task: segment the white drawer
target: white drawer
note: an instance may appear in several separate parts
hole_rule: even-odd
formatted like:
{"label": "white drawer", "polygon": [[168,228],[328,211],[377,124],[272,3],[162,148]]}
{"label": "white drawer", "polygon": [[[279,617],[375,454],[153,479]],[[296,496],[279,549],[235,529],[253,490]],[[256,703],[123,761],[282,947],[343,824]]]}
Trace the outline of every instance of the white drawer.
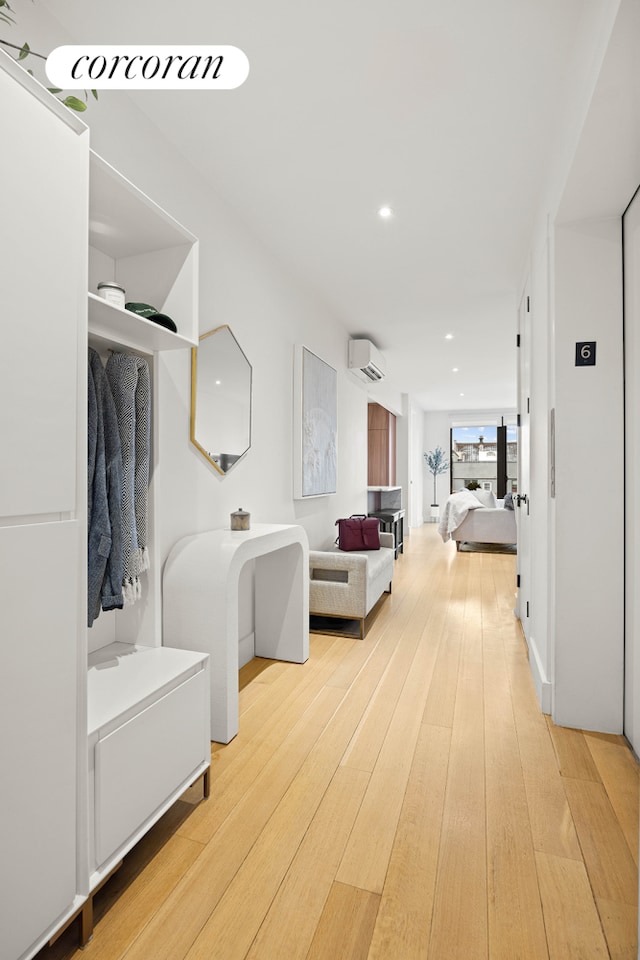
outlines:
{"label": "white drawer", "polygon": [[109,734],[98,740],[95,747],[95,840],[97,865],[101,864],[133,835],[205,760],[203,731],[206,727],[206,671],[200,671]]}

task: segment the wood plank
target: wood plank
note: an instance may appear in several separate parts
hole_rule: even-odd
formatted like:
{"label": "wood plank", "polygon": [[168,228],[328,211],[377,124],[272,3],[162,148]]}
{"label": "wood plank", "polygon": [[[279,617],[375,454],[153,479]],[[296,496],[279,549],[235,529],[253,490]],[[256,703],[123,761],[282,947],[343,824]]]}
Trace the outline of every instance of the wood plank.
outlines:
{"label": "wood plank", "polygon": [[600,782],[600,776],[581,730],[556,726],[549,716],[547,722],[553,744],[557,757],[559,769],[563,777]]}
{"label": "wood plank", "polygon": [[212,754],[211,796],[207,804],[197,809],[181,829],[181,834],[199,842],[208,842],[272,759],[274,754],[326,684],[345,648],[343,640],[336,645],[314,666],[310,666],[291,688],[286,678],[270,687],[270,691],[259,712],[245,722],[238,735],[231,743],[222,747]]}
{"label": "wood plank", "polygon": [[121,892],[117,900],[117,912],[107,901],[113,892],[105,888],[96,897],[95,910],[96,922],[94,940],[91,947],[91,955],[98,960],[115,960],[122,957],[135,940],[139,932],[152,918],[184,874],[195,861],[202,851],[202,846],[179,836],[174,836],[159,850],[157,854],[128,884]]}
{"label": "wood plank", "polygon": [[[417,602],[417,596],[423,596],[428,590],[432,567],[438,565],[430,552],[419,564],[404,563],[404,554],[394,565],[393,594],[385,599],[375,619],[374,628],[366,634],[364,640],[353,641],[351,649],[330,679],[329,684],[347,690],[355,680],[370,656],[387,656],[390,648],[394,645],[395,639]],[[419,550],[420,542],[417,537],[414,541]]]}
{"label": "wood plank", "polygon": [[464,609],[464,600],[468,568],[458,564],[448,574],[451,585],[443,638],[440,644],[432,682],[430,686],[422,722],[433,725],[440,725],[451,728],[453,724],[461,646]]}
{"label": "wood plank", "polygon": [[482,583],[483,607],[482,625],[483,643],[485,777],[486,786],[489,953],[492,960],[511,960],[515,957],[547,958],[546,940],[524,780],[517,737],[503,641],[500,629],[501,619],[496,602],[495,586],[489,569],[485,572]]}
{"label": "wood plank", "polygon": [[257,778],[216,833],[196,862],[184,875],[180,882],[136,940],[127,955],[127,960],[176,960],[185,956],[264,828],[324,728],[334,714],[340,699],[340,692],[325,687],[272,757],[272,761]]}
{"label": "wood plank", "polygon": [[[304,766],[239,869],[186,956],[188,960],[207,960],[214,955],[217,960],[244,960],[313,819],[326,786],[337,766],[339,757],[319,753]],[[347,837],[339,826],[334,844],[343,848]],[[299,901],[297,913],[306,912],[306,903]],[[352,817],[358,811],[356,805]],[[316,843],[316,856],[319,851]]]}
{"label": "wood plank", "polygon": [[[265,877],[269,869],[274,868],[268,879],[276,888],[268,891],[270,903],[284,874],[283,865],[301,838],[296,836],[292,817],[296,796],[299,802],[298,829],[306,828],[304,818],[312,816],[385,668],[385,659],[370,657],[356,679],[346,700],[341,689],[325,686],[317,696],[315,709],[307,711],[290,736],[274,753],[272,760],[213,837],[194,869],[187,875],[184,889],[177,891],[165,914],[154,919],[154,930],[145,930],[128,960],[142,960],[150,942],[160,940],[161,956],[153,960],[173,960],[177,956],[184,956],[197,936],[200,943],[192,949],[207,953],[219,931],[219,918],[231,919],[235,915],[234,896],[227,897],[221,911],[213,912],[238,873],[234,891],[244,891],[240,903],[251,902],[255,892],[254,874]],[[236,948],[223,922],[226,946],[232,953]],[[243,938],[251,928],[245,916],[238,930]],[[180,914],[180,924],[171,928],[169,918]],[[255,857],[245,866],[247,855],[255,846]],[[274,837],[283,842],[283,848],[274,847]],[[302,775],[289,791],[298,770]],[[317,730],[324,725],[324,734],[319,740]],[[315,806],[309,806],[315,788]],[[273,857],[274,848],[280,855],[276,862]],[[257,930],[252,930],[247,949]],[[205,936],[198,936],[207,924]],[[216,941],[215,948],[217,954],[221,945]],[[311,757],[316,738],[318,742]]]}
{"label": "wood plank", "polygon": [[633,906],[637,905],[638,889],[637,869],[620,825],[602,784],[590,781],[565,779],[565,787],[583,853],[584,860],[592,888],[596,897]]}
{"label": "wood plank", "polygon": [[[341,762],[368,772],[373,770],[400,697],[408,694],[404,689],[409,671],[413,666],[417,648],[424,632],[429,631],[431,645],[437,644],[442,625],[438,623],[434,609],[425,597],[425,587],[417,583],[413,606],[406,605],[405,613],[409,615],[401,632],[396,638],[395,649],[389,659],[388,665]],[[430,583],[430,590],[447,594],[450,588],[436,576]],[[359,887],[363,884],[352,884]]]}
{"label": "wood plank", "polygon": [[425,957],[429,943],[449,755],[451,734],[446,727],[422,725],[402,807],[369,953],[368,960],[418,960]]}
{"label": "wood plank", "polygon": [[[454,716],[442,831],[428,960],[442,960],[446,957],[462,960],[486,960],[488,953],[486,831],[486,806],[484,776],[484,732],[481,720],[484,710],[482,663],[482,643],[478,599],[479,595],[478,564],[468,564],[469,573],[463,630],[463,643]],[[463,561],[467,561],[475,555],[463,555]]]}
{"label": "wood plank", "polygon": [[376,689],[368,706],[341,761],[342,765],[371,773],[375,765],[414,656],[418,638],[414,638],[412,643],[404,644],[400,643]]}
{"label": "wood plank", "polygon": [[302,960],[306,957],[321,917],[334,880],[335,874],[369,779],[367,773],[339,766],[293,862],[269,909],[247,956],[247,960],[263,960],[268,957]]}
{"label": "wood plank", "polygon": [[526,657],[512,657],[509,663],[509,674],[520,757],[522,766],[534,848],[538,851],[576,860],[582,860],[582,855],[549,731],[544,715],[540,711],[535,696],[531,674]]}
{"label": "wood plank", "polygon": [[[187,955],[188,960],[206,960],[215,949],[216,960],[241,960],[249,948],[262,920],[280,885],[326,789],[378,682],[382,664],[376,665],[372,659],[358,679],[358,695],[343,703],[331,718],[324,735],[310,752],[280,803],[254,843],[250,853],[243,861]],[[331,688],[324,689],[335,694],[340,692]]]}
{"label": "wood plank", "polygon": [[262,673],[266,672],[273,661],[259,657],[254,657],[239,669],[239,690],[243,690],[252,681],[258,679]]}
{"label": "wood plank", "polygon": [[[368,788],[335,880],[376,893],[382,892],[419,732],[425,703],[435,663],[437,644],[424,642],[418,647],[370,780]],[[408,639],[413,634],[409,628]]]}
{"label": "wood plank", "polygon": [[627,904],[618,903],[598,898],[596,901],[610,954],[612,960],[637,960],[638,954],[638,916],[636,908]]}
{"label": "wood plank", "polygon": [[258,682],[248,684],[239,690],[238,703],[240,726],[242,723],[242,715],[251,707],[265,696],[264,685]]}
{"label": "wood plank", "polygon": [[306,960],[366,960],[372,931],[375,921],[379,900],[377,895],[336,882],[332,887],[327,903]]}
{"label": "wood plank", "polygon": [[[550,730],[536,703],[522,633],[513,616],[514,556],[460,554],[438,537],[436,525],[426,524],[406,538],[406,552],[395,564],[394,595],[383,603],[364,642],[312,636],[310,661],[253,673],[243,690],[246,708],[238,737],[228,745],[212,745],[212,797],[203,804],[199,784],[190,789],[133,851],[97,899],[98,928],[88,951],[106,960],[184,960],[191,950],[193,957],[303,960],[311,950],[333,959],[354,956],[380,960],[498,960],[511,945],[514,960],[541,960],[548,947],[550,960],[597,957],[605,936],[612,960],[636,960],[636,868],[631,847],[638,817],[632,770],[638,770],[622,738],[554,729],[553,734],[565,768],[582,776],[562,777]],[[373,854],[361,834],[363,876],[374,866],[378,894],[335,881],[359,816],[372,827]],[[53,947],[42,949],[37,960],[81,960],[76,931],[70,928]],[[539,923],[541,900],[546,944],[524,947],[501,914],[503,910],[528,931]],[[532,845],[540,894],[530,893]],[[222,933],[223,953],[217,953],[216,933]]]}
{"label": "wood plank", "polygon": [[623,739],[585,731],[584,737],[595,763],[611,804],[625,836],[631,855],[638,866],[639,829],[639,819],[637,813],[639,806],[639,770],[638,765]]}
{"label": "wood plank", "polygon": [[455,628],[448,631],[444,642],[440,646],[433,679],[425,706],[423,722],[430,725],[439,725],[452,729],[456,697],[461,645],[461,639]]}
{"label": "wood plank", "polygon": [[578,861],[538,852],[536,858],[549,950],[550,960],[607,960],[609,954],[603,934],[597,909],[584,865]]}

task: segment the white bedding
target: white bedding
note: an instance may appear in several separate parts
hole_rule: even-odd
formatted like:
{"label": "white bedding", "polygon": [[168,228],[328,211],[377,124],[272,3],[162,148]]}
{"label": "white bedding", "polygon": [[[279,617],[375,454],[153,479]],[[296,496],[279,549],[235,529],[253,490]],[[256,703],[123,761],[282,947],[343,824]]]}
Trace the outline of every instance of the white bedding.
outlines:
{"label": "white bedding", "polygon": [[460,525],[467,516],[469,512],[479,509],[483,509],[479,501],[471,491],[465,489],[449,496],[445,505],[438,530],[444,542],[452,538],[452,534]]}
{"label": "white bedding", "polygon": [[517,542],[517,532],[515,514],[513,510],[508,510],[500,507],[494,508],[481,507],[480,509],[469,513],[460,525],[453,533],[453,539],[459,542],[499,543],[503,544]]}
{"label": "white bedding", "polygon": [[515,512],[499,506],[494,508],[483,506],[471,491],[465,489],[449,496],[445,506],[438,530],[445,543],[450,539],[460,542],[497,543],[517,543],[517,533]]}

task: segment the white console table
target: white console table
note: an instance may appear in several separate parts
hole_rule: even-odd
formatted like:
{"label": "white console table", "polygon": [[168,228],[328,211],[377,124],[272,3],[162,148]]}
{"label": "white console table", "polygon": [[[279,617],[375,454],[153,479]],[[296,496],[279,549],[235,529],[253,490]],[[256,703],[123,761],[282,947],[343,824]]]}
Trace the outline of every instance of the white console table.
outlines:
{"label": "white console table", "polygon": [[165,646],[201,651],[210,655],[211,699],[211,740],[227,744],[238,732],[239,577],[242,569],[248,561],[255,561],[255,655],[267,658],[303,663],[309,656],[309,602],[308,543],[305,529],[298,525],[255,524],[249,531],[212,530],[183,538],[175,544],[168,556],[163,573],[163,642]]}

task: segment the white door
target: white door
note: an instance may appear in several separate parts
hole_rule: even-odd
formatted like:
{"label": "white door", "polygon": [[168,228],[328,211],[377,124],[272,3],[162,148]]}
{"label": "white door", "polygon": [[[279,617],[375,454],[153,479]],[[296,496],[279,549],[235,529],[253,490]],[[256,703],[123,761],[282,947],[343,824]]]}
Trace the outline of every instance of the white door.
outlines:
{"label": "white door", "polygon": [[637,489],[640,472],[640,444],[639,439],[640,417],[640,189],[629,206],[623,218],[624,258],[624,318],[625,384],[625,659],[625,691],[624,732],[636,753],[640,753],[640,594],[638,590],[638,564],[637,551],[640,532],[640,512],[637,501]]}
{"label": "white door", "polygon": [[86,466],[78,473],[78,446],[86,448],[85,401],[79,405],[79,393],[86,380],[86,318],[86,275],[88,207],[88,143],[85,128],[5,54],[0,59],[0,117],[3,134],[3,211],[0,220],[0,320],[3,346],[0,355],[0,434],[4,451],[0,486],[0,726],[2,730],[0,812],[3,834],[0,868],[0,955],[11,959],[31,955],[75,907],[84,882],[78,871],[78,838],[85,814],[78,803],[78,749],[81,731],[84,757],[86,730],[79,681],[83,639],[86,538]]}
{"label": "white door", "polygon": [[530,480],[530,413],[531,317],[530,300],[527,282],[520,303],[518,313],[518,331],[519,339],[518,362],[518,408],[519,414],[518,445],[518,490],[514,499],[518,529],[517,579],[518,585],[516,612],[522,624],[525,637],[528,644],[530,635],[530,614],[529,605],[531,593],[531,556],[530,515],[531,505],[529,500]]}
{"label": "white door", "polygon": [[0,516],[13,517],[74,511],[76,502],[77,436],[78,343],[86,328],[86,291],[81,288],[87,256],[87,212],[88,144],[54,112],[35,100],[33,94],[0,68],[0,115],[3,134],[2,162],[5,180],[0,235],[2,349],[0,353],[0,387],[4,401],[0,405],[0,429],[5,467],[0,485]]}
{"label": "white door", "polygon": [[77,699],[77,596],[80,550],[78,521],[0,526],[0,568],[2,579],[2,659],[0,708],[2,789],[0,800],[3,834],[0,868],[0,956],[16,960],[72,906],[78,887],[76,871],[78,706]]}

